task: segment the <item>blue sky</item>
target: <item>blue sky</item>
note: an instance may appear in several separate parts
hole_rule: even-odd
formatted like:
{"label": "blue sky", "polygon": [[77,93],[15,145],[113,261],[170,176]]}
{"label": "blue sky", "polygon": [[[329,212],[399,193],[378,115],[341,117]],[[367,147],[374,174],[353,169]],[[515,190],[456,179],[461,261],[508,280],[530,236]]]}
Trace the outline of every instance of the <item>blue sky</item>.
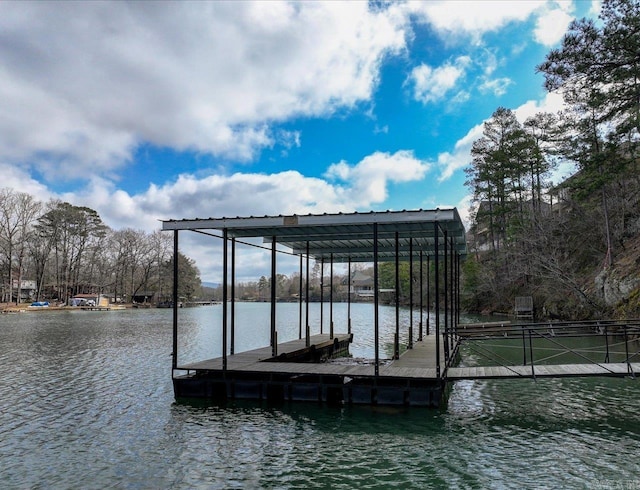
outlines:
{"label": "blue sky", "polygon": [[[560,109],[560,97],[543,91],[543,79],[534,69],[559,42],[573,18],[597,17],[599,2],[586,1],[476,1],[368,2],[0,2],[0,170],[5,186],[28,192],[43,200],[58,198],[96,209],[109,227],[156,230],[161,219],[456,207],[466,216],[469,190],[463,185],[472,142],[481,135],[483,122],[500,106],[514,110],[521,120],[539,111]],[[205,253],[195,244],[192,253],[207,280],[216,276],[198,258]]]}

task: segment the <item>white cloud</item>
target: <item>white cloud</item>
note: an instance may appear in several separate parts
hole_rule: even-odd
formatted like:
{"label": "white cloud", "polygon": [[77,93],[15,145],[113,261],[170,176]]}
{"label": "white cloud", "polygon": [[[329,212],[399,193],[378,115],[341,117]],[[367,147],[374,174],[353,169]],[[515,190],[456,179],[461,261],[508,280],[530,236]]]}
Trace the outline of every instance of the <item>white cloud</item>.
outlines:
{"label": "white cloud", "polygon": [[572,11],[572,2],[559,2],[549,9],[544,9],[542,14],[536,19],[536,26],[534,30],[534,37],[537,42],[545,46],[552,46],[560,42],[573,18]]}
{"label": "white cloud", "polygon": [[414,68],[410,76],[410,80],[414,88],[414,98],[419,101],[426,103],[437,101],[445,97],[450,91],[454,89],[460,80],[464,77],[466,68],[470,65],[470,58],[466,56],[462,56],[451,62],[449,62],[437,68],[433,68],[425,64],[422,64]]}
{"label": "white cloud", "polygon": [[482,136],[483,127],[483,122],[470,129],[465,136],[456,142],[453,153],[445,152],[438,155],[438,166],[442,169],[438,180],[441,182],[451,178],[455,172],[464,168],[469,164],[471,159],[470,152],[473,142]]}
{"label": "white cloud", "polygon": [[451,104],[450,103],[450,108],[464,104],[464,103],[469,101],[471,98],[471,94],[467,91],[462,90],[462,91],[457,92],[450,100]]}
{"label": "white cloud", "polygon": [[[160,220],[292,214],[304,214],[326,212],[352,212],[358,210],[371,210],[373,205],[385,201],[389,183],[403,183],[421,180],[429,169],[429,164],[418,159],[409,151],[399,151],[393,154],[377,152],[364,158],[354,166],[341,162],[330,166],[324,179],[306,176],[293,170],[270,174],[244,173],[239,172],[231,175],[217,175],[201,178],[186,174],[162,186],[152,185],[144,192],[133,195],[118,189],[111,182],[95,177],[81,192],[65,194],[59,197],[77,205],[84,205],[96,210],[106,224],[116,229],[128,227],[149,231],[161,228]],[[190,236],[184,246],[188,248],[188,255],[195,260],[205,280],[219,280],[219,272],[211,258],[212,248],[220,245]],[[245,270],[246,276],[254,279],[265,259],[261,255],[245,251],[245,259],[252,264],[252,270]]]}
{"label": "white cloud", "polygon": [[380,64],[387,53],[398,52],[405,48],[406,20],[395,7],[372,11],[365,2],[160,2],[75,2],[69,3],[17,2],[1,4],[0,26],[0,160],[39,166],[61,178],[72,174],[79,164],[90,165],[96,174],[114,172],[130,158],[133,150],[142,142],[183,150],[188,149],[240,160],[249,160],[262,148],[292,141],[271,129],[271,124],[291,117],[324,115],[369,99],[378,80]]}
{"label": "white cloud", "polygon": [[539,101],[529,100],[514,110],[515,115],[519,122],[523,123],[528,118],[540,112],[545,112],[556,113],[563,109],[564,103],[561,95],[557,93],[547,93],[543,99]]}
{"label": "white cloud", "polygon": [[479,89],[481,93],[492,93],[496,96],[500,96],[505,94],[508,87],[514,82],[508,78],[498,78],[500,79],[486,80],[480,85]]}
{"label": "white cloud", "polygon": [[202,178],[183,173],[177,180],[160,186],[153,184],[143,192],[133,195],[116,188],[114,184],[102,178],[93,178],[83,190],[62,195],[59,197],[77,205],[86,205],[96,210],[107,224],[113,228],[130,227],[150,231],[159,227],[159,220],[188,218],[249,216],[256,215],[301,214],[325,212],[350,212],[358,210],[371,210],[373,205],[383,202],[387,197],[388,183],[403,183],[421,180],[429,169],[429,164],[418,159],[409,151],[399,151],[393,154],[376,152],[352,166],[343,161],[329,167],[324,178],[308,177],[294,170],[268,174],[238,172],[231,175],[213,175]]}
{"label": "white cloud", "polygon": [[458,210],[459,214],[464,226],[467,231],[470,229],[471,223],[471,212],[472,196],[471,194],[467,194],[460,200],[456,206]]}
{"label": "white cloud", "polygon": [[344,201],[351,203],[354,209],[361,209],[369,206],[373,203],[380,203],[385,201],[387,197],[387,182],[400,183],[421,180],[430,168],[429,164],[416,158],[411,151],[399,151],[393,154],[378,152],[368,156],[354,166],[349,166],[345,161],[330,166],[326,173],[328,179],[346,182],[346,186],[338,187],[337,191]]}
{"label": "white cloud", "polygon": [[13,189],[17,191],[29,194],[42,201],[47,200],[54,195],[44,185],[33,178],[26,172],[22,169],[11,164],[5,163],[0,163],[0,173],[2,180],[0,187]]}
{"label": "white cloud", "polygon": [[481,51],[482,55],[482,62],[484,75],[487,77],[490,77],[502,63],[498,58],[497,54],[493,51],[485,48]]}
{"label": "white cloud", "polygon": [[593,18],[597,18],[601,12],[602,8],[602,0],[592,0],[590,9],[589,13]]}
{"label": "white cloud", "polygon": [[452,42],[470,37],[474,42],[479,43],[481,36],[487,32],[496,31],[508,23],[514,21],[524,21],[546,4],[545,0],[535,1],[531,0],[505,1],[500,0],[490,1],[465,0],[445,1],[415,1],[409,2],[409,7],[413,14],[436,29],[445,41]]}

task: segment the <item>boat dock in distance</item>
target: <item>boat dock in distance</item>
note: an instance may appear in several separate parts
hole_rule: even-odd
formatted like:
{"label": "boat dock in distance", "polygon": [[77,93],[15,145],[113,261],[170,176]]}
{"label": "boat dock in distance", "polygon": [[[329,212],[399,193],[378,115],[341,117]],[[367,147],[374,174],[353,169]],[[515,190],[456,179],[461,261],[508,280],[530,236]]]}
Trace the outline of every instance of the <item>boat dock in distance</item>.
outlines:
{"label": "boat dock in distance", "polygon": [[[173,308],[173,347],[172,378],[176,398],[253,399],[275,402],[292,401],[437,407],[446,402],[446,394],[452,381],[467,379],[503,378],[507,379],[570,376],[633,376],[640,368],[636,338],[640,337],[640,324],[635,322],[595,325],[543,324],[463,326],[459,324],[460,282],[460,263],[466,252],[465,231],[457,210],[452,209],[337,214],[194,219],[163,221],[163,230],[172,231],[174,240],[174,305],[178,305],[179,232],[197,233],[223,242],[221,263],[223,279],[221,357],[213,359],[183,362],[178,351],[180,328],[179,307]],[[265,253],[271,254],[270,344],[260,349],[237,353],[235,343],[235,270],[237,247],[256,247],[255,243],[242,240],[262,236]],[[349,346],[354,340],[351,330],[351,286],[347,298],[348,322],[344,333],[334,332],[333,312],[333,264],[347,264],[347,276],[352,277],[352,263],[371,262],[374,271],[372,332],[375,354],[373,359],[356,362],[348,358]],[[383,261],[395,263],[396,281],[399,285],[399,262],[409,262],[409,319],[400,324],[400,294],[395,294],[396,319],[392,359],[381,359],[380,339],[378,264]],[[299,304],[300,314],[298,339],[278,342],[277,299],[276,294],[277,258],[283,247],[289,248],[287,254],[299,256],[300,266]],[[488,339],[503,339],[522,352],[522,364],[493,359],[481,367],[458,366],[460,348],[464,342],[470,348],[485,351],[482,342]],[[324,270],[328,266],[330,284],[321,284],[320,303],[329,302],[330,317],[311,327],[309,319],[310,259],[320,264],[320,277],[326,282]],[[596,359],[563,342],[583,335],[600,335],[604,359]],[[549,344],[578,358],[579,362],[571,364],[549,362],[542,353],[541,343]],[[400,338],[409,339],[401,350]]]}

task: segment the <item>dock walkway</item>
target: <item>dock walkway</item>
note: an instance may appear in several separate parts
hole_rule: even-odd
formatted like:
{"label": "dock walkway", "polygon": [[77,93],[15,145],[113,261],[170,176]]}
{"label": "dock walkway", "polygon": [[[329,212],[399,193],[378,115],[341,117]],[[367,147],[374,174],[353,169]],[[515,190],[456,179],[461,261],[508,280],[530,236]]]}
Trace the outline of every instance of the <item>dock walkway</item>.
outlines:
{"label": "dock walkway", "polygon": [[635,376],[635,372],[640,374],[640,363],[591,363],[587,364],[536,365],[496,366],[470,367],[457,367],[447,369],[446,379],[451,381],[469,379],[496,379],[539,378],[580,377],[620,377]]}
{"label": "dock walkway", "polygon": [[[303,362],[287,361],[286,358],[308,350],[318,350],[336,343],[348,342],[351,338],[350,334],[335,334],[332,340],[328,334],[318,334],[310,337],[310,345],[308,349],[304,339],[288,341],[278,345],[278,356],[273,359],[271,346],[260,348],[227,356],[227,371],[277,373],[293,375],[303,375],[308,374],[371,377],[375,376],[374,364],[363,364],[344,362]],[[602,376],[633,376],[640,373],[640,363],[594,363],[585,363],[550,365],[537,364],[529,365],[457,367],[451,367],[446,370],[446,379],[450,381],[469,379],[539,378],[550,377]],[[397,360],[388,360],[380,364],[378,377],[386,378],[415,378],[437,380],[436,338],[432,335],[424,337],[423,341],[415,342],[413,348],[405,350]],[[223,371],[223,357],[212,359],[179,365],[176,370],[185,371]],[[440,358],[444,359],[443,342],[440,342]]]}
{"label": "dock walkway", "polygon": [[635,373],[640,373],[640,363],[622,362],[608,363],[503,365],[444,368],[444,339],[440,337],[440,370],[436,353],[436,335],[427,336],[421,341],[415,342],[412,349],[405,350],[397,360],[386,359],[381,361],[376,369],[375,363],[345,358],[331,359],[334,354],[346,354],[353,335],[341,333],[331,338],[328,334],[312,335],[308,347],[304,339],[294,340],[278,344],[275,357],[270,346],[226,356],[226,366],[223,357],[178,365],[173,378],[177,397],[206,397],[226,399],[251,399],[275,401],[313,401],[333,403],[378,404],[438,407],[448,383],[461,380],[547,378],[572,377],[635,377]]}

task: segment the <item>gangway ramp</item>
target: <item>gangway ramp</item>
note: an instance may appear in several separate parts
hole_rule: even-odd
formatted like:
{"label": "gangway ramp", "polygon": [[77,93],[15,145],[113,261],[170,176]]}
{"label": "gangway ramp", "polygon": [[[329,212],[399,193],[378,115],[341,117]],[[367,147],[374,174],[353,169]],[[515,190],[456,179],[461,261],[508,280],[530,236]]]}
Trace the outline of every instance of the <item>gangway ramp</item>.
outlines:
{"label": "gangway ramp", "polygon": [[580,377],[635,377],[635,373],[640,373],[640,363],[605,363],[599,364],[591,363],[586,364],[539,365],[493,366],[465,367],[453,367],[448,369],[445,378],[449,381],[483,379],[503,379]]}

